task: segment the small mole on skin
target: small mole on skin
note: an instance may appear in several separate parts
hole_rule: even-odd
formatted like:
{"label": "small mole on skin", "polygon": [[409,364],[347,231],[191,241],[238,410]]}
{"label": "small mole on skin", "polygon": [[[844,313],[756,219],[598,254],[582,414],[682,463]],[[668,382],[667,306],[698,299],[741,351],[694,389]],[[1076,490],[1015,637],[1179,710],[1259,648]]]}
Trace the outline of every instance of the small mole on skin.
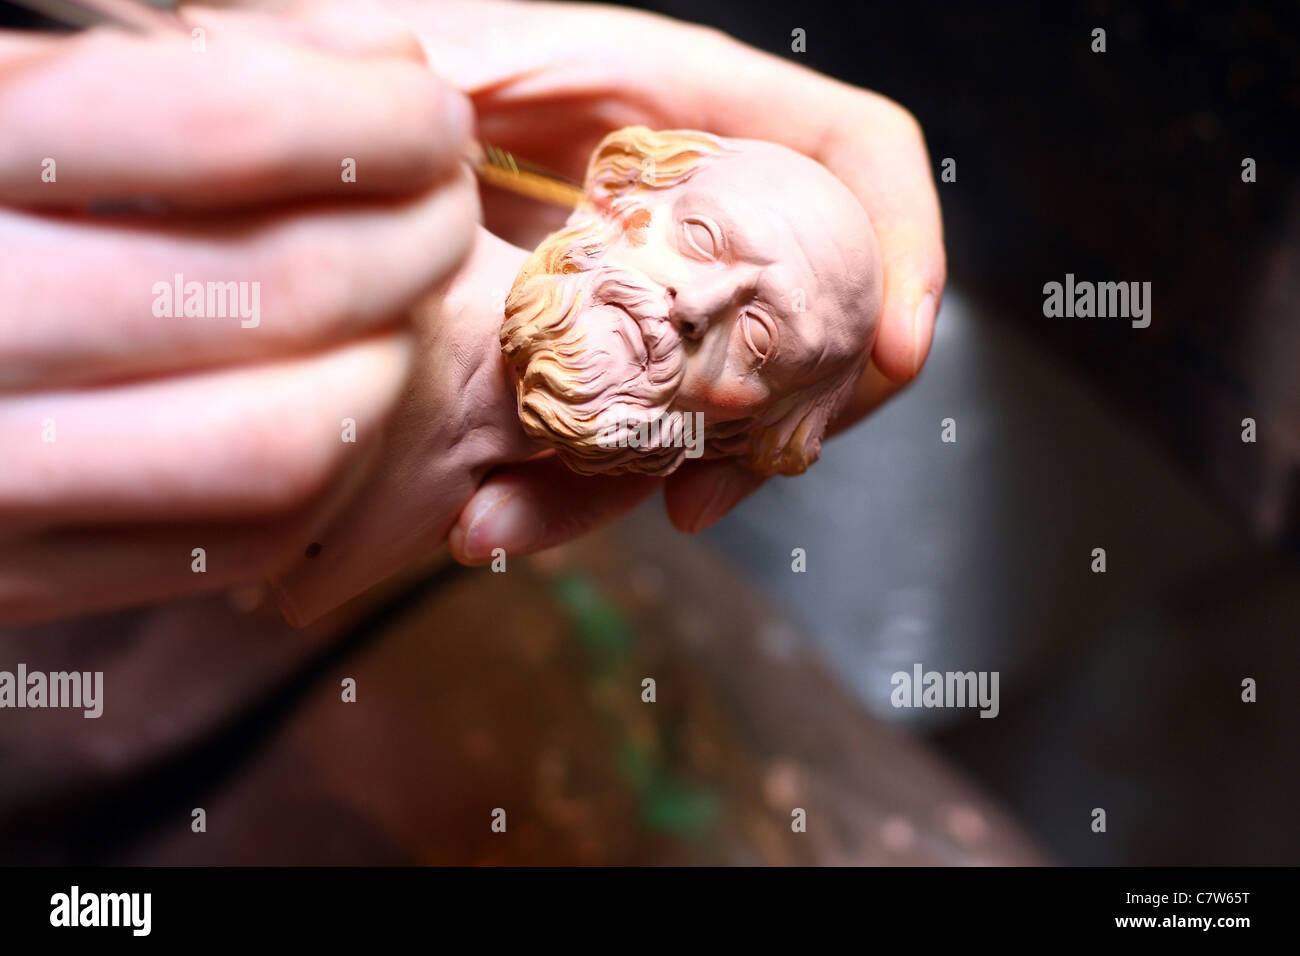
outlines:
{"label": "small mole on skin", "polygon": [[305,549],[305,558],[313,558],[319,555],[323,547],[319,543],[313,542]]}

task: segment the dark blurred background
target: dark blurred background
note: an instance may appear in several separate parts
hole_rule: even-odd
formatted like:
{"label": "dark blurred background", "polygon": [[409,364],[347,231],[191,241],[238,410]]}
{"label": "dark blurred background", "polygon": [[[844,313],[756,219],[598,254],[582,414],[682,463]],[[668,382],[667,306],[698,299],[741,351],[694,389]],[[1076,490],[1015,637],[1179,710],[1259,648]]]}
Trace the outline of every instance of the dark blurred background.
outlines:
{"label": "dark blurred background", "polygon": [[[1300,661],[1300,119],[1300,6],[1293,3],[873,4],[832,6],[664,0],[640,6],[718,27],[761,48],[897,99],[919,118],[937,175],[944,157],[956,159],[957,182],[940,183],[951,277],[930,361],[911,390],[833,446],[807,477],[772,483],[709,536],[799,617],[845,683],[882,719],[919,718],[934,743],[1012,805],[1058,859],[1092,863],[1295,862],[1299,859],[1297,713],[1287,677]],[[938,670],[1001,669],[1006,703],[999,719],[890,708],[888,675],[919,660]],[[1116,320],[1043,318],[1043,283],[1077,279],[1151,281],[1154,321],[1144,330]],[[1089,806],[1111,807],[1111,839],[1098,839],[1082,822]],[[810,574],[791,575],[784,559],[792,543],[809,549]],[[1240,703],[1240,680],[1250,675],[1270,689],[1254,707]],[[1091,548],[1107,548],[1107,575],[1090,573]],[[958,442],[939,443],[940,420],[957,420]],[[858,501],[848,522],[823,503]],[[1258,422],[1258,443],[1242,443],[1244,417]],[[1106,29],[1107,53],[1091,52],[1092,29]],[[1257,182],[1242,182],[1243,158],[1256,159]],[[806,30],[806,53],[791,52],[793,29]]]}

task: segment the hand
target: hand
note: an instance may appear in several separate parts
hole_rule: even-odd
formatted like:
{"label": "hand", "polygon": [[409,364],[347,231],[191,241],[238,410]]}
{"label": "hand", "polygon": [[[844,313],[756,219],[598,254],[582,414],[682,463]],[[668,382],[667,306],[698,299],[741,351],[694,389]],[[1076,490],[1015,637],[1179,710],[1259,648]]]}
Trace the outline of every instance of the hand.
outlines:
{"label": "hand", "polygon": [[[468,103],[431,73],[413,36],[373,17],[357,23],[341,15],[294,23],[204,10],[186,14],[205,30],[201,52],[188,31],[146,38],[104,29],[67,37],[0,32],[0,250],[0,620],[16,621],[134,603],[268,578],[291,560],[285,543],[306,540],[345,503],[368,469],[383,422],[403,389],[411,360],[408,307],[454,269],[469,246],[478,212],[475,191],[460,162],[471,131]],[[244,297],[223,316],[170,314],[177,274],[189,281],[230,283]],[[343,441],[344,418],[356,422],[357,443]],[[341,175],[345,158],[355,160],[355,183]],[[198,574],[195,548],[204,548],[204,571]]]}
{"label": "hand", "polygon": [[[941,219],[921,130],[907,111],[879,95],[840,83],[707,29],[613,7],[549,3],[451,2],[428,6],[409,0],[386,0],[385,9],[406,19],[420,32],[436,69],[474,98],[481,138],[580,180],[592,147],[612,128],[637,122],[656,128],[698,128],[718,134],[776,141],[818,159],[853,190],[870,216],[880,244],[884,270],[884,309],[870,364],[831,432],[848,427],[916,376],[927,355],[946,276]],[[573,475],[551,458],[500,470],[486,479],[449,537],[453,554],[464,563],[483,563],[496,546],[519,555],[562,543],[636,505],[660,484],[635,476],[588,478]],[[689,462],[665,482],[665,500],[671,520],[682,531],[698,531],[717,521],[765,479],[729,461]],[[529,248],[559,220],[529,202],[495,194],[484,199],[485,222],[492,230]]]}

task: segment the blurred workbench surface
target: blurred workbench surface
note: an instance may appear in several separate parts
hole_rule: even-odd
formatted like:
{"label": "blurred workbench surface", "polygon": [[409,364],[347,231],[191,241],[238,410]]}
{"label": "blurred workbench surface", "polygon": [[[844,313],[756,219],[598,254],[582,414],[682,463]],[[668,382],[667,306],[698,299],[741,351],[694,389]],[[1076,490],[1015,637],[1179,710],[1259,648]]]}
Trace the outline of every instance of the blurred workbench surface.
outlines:
{"label": "blurred workbench surface", "polygon": [[[75,794],[46,794],[21,843],[0,841],[9,860],[174,864],[965,864],[1032,862],[1038,858],[1024,836],[964,782],[906,735],[867,716],[808,651],[804,641],[700,539],[674,533],[655,502],[604,531],[539,558],[510,560],[504,572],[435,568],[367,607],[362,622],[305,636],[274,621],[265,608],[242,611],[221,598],[170,609],[168,666],[109,671],[118,693],[130,673],[141,705],[72,727],[83,750],[139,747],[145,773],[120,756],[110,780],[82,780]],[[194,688],[220,658],[232,675],[248,672],[222,720],[174,734],[165,750],[150,752],[144,732],[129,725],[157,709],[181,716],[195,708]],[[191,832],[192,809],[205,810],[206,832]],[[59,806],[78,826],[65,826],[49,815]],[[202,696],[213,715],[219,691],[210,686]],[[355,702],[344,702],[344,679],[355,679]],[[41,830],[63,845],[41,844]]]}

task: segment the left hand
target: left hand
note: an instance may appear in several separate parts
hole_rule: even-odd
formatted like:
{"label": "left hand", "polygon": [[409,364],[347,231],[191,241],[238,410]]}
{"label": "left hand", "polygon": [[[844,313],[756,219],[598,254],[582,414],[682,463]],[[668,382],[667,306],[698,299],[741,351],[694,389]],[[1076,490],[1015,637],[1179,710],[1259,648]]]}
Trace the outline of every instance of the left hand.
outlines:
{"label": "left hand", "polygon": [[[592,148],[609,130],[636,122],[655,128],[689,128],[780,143],[819,160],[849,186],[868,213],[879,240],[885,274],[882,318],[871,359],[850,401],[830,429],[833,433],[853,424],[900,389],[918,373],[927,356],[946,273],[939,206],[920,126],[906,110],[880,95],[839,82],[705,28],[617,7],[485,0],[427,6],[404,0],[387,0],[386,9],[407,19],[425,43],[435,70],[472,96],[481,138],[580,181]],[[453,556],[465,563],[483,563],[498,546],[513,556],[561,544],[637,505],[663,483],[668,514],[680,531],[697,532],[715,523],[766,479],[727,460],[689,462],[663,482],[641,476],[580,477],[549,456],[490,474],[463,512],[449,539]],[[563,218],[527,200],[489,194],[484,201],[486,224],[495,232],[530,248]]]}

